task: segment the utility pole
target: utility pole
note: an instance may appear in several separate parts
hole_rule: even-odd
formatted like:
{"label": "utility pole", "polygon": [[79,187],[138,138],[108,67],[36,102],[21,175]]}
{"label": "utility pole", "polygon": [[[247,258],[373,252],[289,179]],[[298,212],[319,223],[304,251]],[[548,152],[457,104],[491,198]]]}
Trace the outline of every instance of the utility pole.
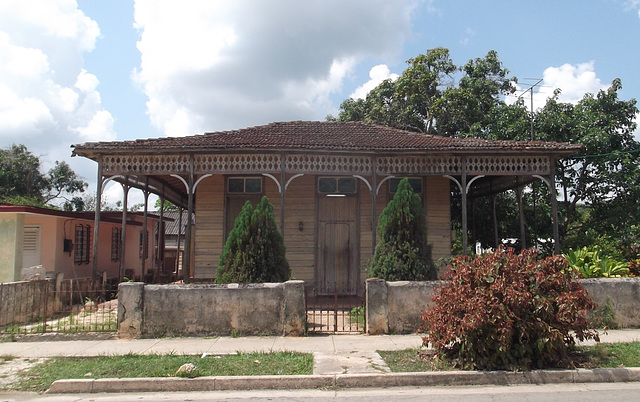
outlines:
{"label": "utility pole", "polygon": [[[534,127],[534,105],[533,100],[534,88],[540,84],[544,79],[536,79],[538,80],[520,95],[521,97],[528,92],[530,92],[530,140],[533,141],[535,140]],[[537,250],[538,244],[538,238],[536,212],[536,187],[535,180],[532,184],[532,202],[533,212],[534,220],[533,218],[534,238],[534,245]],[[533,78],[528,80],[534,80]]]}

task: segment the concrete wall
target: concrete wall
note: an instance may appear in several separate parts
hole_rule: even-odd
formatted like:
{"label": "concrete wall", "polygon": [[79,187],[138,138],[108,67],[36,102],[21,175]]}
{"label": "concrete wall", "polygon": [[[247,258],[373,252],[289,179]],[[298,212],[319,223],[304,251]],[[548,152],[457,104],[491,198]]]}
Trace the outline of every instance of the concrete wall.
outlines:
{"label": "concrete wall", "polygon": [[581,284],[585,287],[589,295],[598,305],[594,315],[605,324],[612,324],[613,326],[622,328],[631,327],[640,328],[640,278],[599,278],[597,279],[584,279],[580,280]]}
{"label": "concrete wall", "polygon": [[305,334],[306,313],[303,281],[290,281],[282,283],[237,285],[239,284],[217,285],[212,284],[164,285],[146,285],[142,283],[123,283],[119,285],[118,332],[121,337],[146,337],[194,335],[229,335],[235,333],[242,335],[286,335],[299,336]]}
{"label": "concrete wall", "polygon": [[[429,309],[432,304],[431,300],[441,283],[437,281],[425,282],[388,282],[378,279],[368,279],[366,283],[367,293],[366,313],[367,333],[372,334],[405,333],[416,332],[422,324],[420,317],[421,311]],[[640,278],[599,278],[597,279],[584,279],[579,281],[585,288],[590,296],[599,306],[594,313],[595,317],[614,327],[640,327]]]}

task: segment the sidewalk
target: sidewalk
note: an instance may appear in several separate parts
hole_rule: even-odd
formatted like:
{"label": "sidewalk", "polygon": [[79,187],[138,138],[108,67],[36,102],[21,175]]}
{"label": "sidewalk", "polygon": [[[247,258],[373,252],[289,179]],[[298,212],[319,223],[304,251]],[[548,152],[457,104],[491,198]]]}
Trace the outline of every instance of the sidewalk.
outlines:
{"label": "sidewalk", "polygon": [[[359,335],[335,335],[300,337],[239,337],[171,338],[124,340],[118,339],[88,340],[62,340],[15,342],[0,343],[0,355],[9,355],[25,358],[38,358],[58,356],[74,356],[79,357],[108,355],[164,353],[207,355],[227,354],[241,352],[296,351],[314,353],[314,376],[308,376],[327,381],[331,376],[335,383],[335,376],[342,376],[346,379],[369,379],[371,384],[381,381],[387,386],[413,378],[421,383],[425,382],[424,373],[389,374],[388,367],[375,351],[382,350],[397,350],[420,347],[422,343],[421,335],[410,335],[383,335],[379,336]],[[601,342],[628,342],[640,340],[640,328],[626,330],[612,330],[605,334],[601,334]],[[463,377],[470,380],[474,372],[449,372],[447,373],[431,373],[431,377],[440,377],[442,381],[460,382]],[[509,377],[519,376],[517,381],[549,381],[529,378],[533,372],[528,374],[516,373],[504,373]],[[625,369],[624,375],[617,380],[636,381],[640,378],[640,370],[629,375],[629,369]],[[495,383],[511,383],[516,380],[501,377],[490,379]],[[60,392],[70,392],[68,386],[79,382],[86,386],[87,381],[102,381],[100,380],[75,380]],[[563,377],[566,381],[573,382],[576,378],[575,370],[568,370],[569,377]],[[149,385],[149,379],[126,380],[138,384],[144,381]],[[161,387],[166,387],[167,380],[158,381]],[[611,378],[612,372],[608,371],[602,379]],[[255,381],[247,387],[254,388],[260,385]],[[276,376],[270,376],[270,380],[265,383],[272,384]],[[486,382],[488,373],[480,373]],[[452,381],[451,375],[463,376]],[[122,383],[113,389],[121,389]],[[179,384],[182,379],[177,379]]]}

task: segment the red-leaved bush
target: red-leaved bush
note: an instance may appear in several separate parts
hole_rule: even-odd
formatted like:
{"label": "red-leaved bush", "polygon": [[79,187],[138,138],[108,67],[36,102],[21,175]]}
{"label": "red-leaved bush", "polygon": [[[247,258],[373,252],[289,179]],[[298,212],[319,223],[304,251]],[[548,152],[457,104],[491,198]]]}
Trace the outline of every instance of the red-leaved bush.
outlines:
{"label": "red-leaved bush", "polygon": [[535,249],[525,250],[517,255],[512,248],[505,250],[501,248],[494,253],[472,258],[464,256],[455,258],[443,277],[445,281],[433,299],[433,308],[426,312],[422,311],[423,331],[427,333],[423,338],[423,345],[431,344],[438,355],[452,360],[457,366],[467,369],[492,370],[496,369],[519,370],[547,367],[556,367],[565,363],[571,346],[575,345],[575,340],[594,339],[599,342],[598,333],[588,328],[587,311],[596,307],[580,284],[573,279],[565,259],[559,256],[538,260]]}

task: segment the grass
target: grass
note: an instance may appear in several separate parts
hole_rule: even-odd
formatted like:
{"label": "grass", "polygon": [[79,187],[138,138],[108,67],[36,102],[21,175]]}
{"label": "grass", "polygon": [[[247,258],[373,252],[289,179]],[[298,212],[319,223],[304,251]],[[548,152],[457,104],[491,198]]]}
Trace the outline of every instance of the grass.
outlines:
{"label": "grass", "polygon": [[[628,343],[601,343],[594,346],[587,346],[577,347],[572,360],[574,367],[589,368],[640,367],[640,342],[632,342]],[[378,351],[392,372],[415,372],[453,370],[453,366],[447,361],[436,357],[432,350],[414,349],[407,349],[395,351]]]}
{"label": "grass", "polygon": [[16,357],[12,355],[0,355],[0,365],[12,361],[16,359]]}
{"label": "grass", "polygon": [[194,376],[226,376],[243,375],[247,376],[264,375],[309,375],[313,373],[313,354],[293,352],[273,352],[271,353],[240,353],[236,355],[209,355],[205,357],[189,355],[146,355],[130,354],[119,356],[104,356],[83,358],[69,357],[55,357],[35,366],[21,374],[21,379],[10,387],[12,390],[41,392],[49,388],[54,381],[61,379],[82,379],[152,377],[174,377],[179,367],[189,362],[197,367]]}

